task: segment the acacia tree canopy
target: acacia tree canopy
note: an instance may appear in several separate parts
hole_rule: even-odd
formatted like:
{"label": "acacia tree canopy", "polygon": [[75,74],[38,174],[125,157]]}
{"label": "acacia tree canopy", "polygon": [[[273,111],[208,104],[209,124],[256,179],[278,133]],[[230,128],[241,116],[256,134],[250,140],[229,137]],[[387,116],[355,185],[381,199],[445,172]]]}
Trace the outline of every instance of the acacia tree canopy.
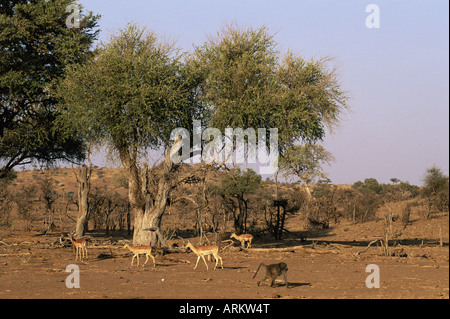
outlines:
{"label": "acacia tree canopy", "polygon": [[85,151],[83,138],[73,130],[65,131],[54,125],[60,114],[55,107],[58,102],[53,89],[55,83],[63,77],[69,65],[83,62],[92,55],[91,46],[98,34],[97,23],[99,16],[90,12],[84,13],[80,5],[80,24],[78,28],[67,28],[66,23],[66,7],[76,2],[72,0],[38,1],[22,0],[18,1],[1,1],[0,6],[0,134],[0,178],[7,176],[15,166],[35,162],[49,163],[59,159],[73,161],[83,160]]}
{"label": "acacia tree canopy", "polygon": [[320,178],[326,178],[327,176],[322,167],[323,164],[330,164],[334,159],[331,153],[326,150],[323,146],[316,144],[307,144],[303,145],[295,145],[289,148],[281,159],[279,164],[282,171],[287,175],[293,175],[301,179],[304,184],[305,189],[309,197],[311,198],[311,193],[309,189],[308,184],[315,179]]}
{"label": "acacia tree canopy", "polygon": [[145,177],[141,176],[138,169],[139,157],[146,149],[164,147],[168,156],[172,129],[180,127],[184,128],[192,135],[193,120],[202,120],[202,124],[224,131],[227,127],[254,128],[278,128],[280,155],[297,140],[315,140],[324,138],[325,126],[333,127],[346,107],[346,97],[338,84],[334,72],[327,69],[324,60],[306,62],[290,52],[282,57],[278,53],[273,36],[268,33],[266,28],[241,30],[231,27],[224,28],[215,39],[211,38],[190,56],[182,55],[170,44],[158,40],[157,35],[131,24],[100,46],[97,57],[82,65],[71,67],[58,89],[58,94],[64,101],[59,110],[63,113],[60,123],[82,134],[86,139],[105,142],[118,153],[122,163],[129,173],[129,200],[135,215],[135,243],[144,243],[149,237],[141,236],[136,242],[136,229],[141,230],[158,227],[173,185],[173,165],[166,161],[165,172],[159,183],[154,205],[147,201],[144,193]]}
{"label": "acacia tree canopy", "polygon": [[291,52],[280,54],[275,40],[266,27],[242,29],[232,26],[226,26],[214,37],[210,37],[206,43],[196,49],[195,60],[204,71],[205,79],[202,83],[202,99],[213,107],[210,126],[217,128],[223,132],[227,127],[254,128],[278,128],[278,143],[280,156],[296,142],[313,142],[323,139],[326,127],[332,130],[340,122],[340,116],[348,107],[346,94],[341,87],[336,75],[336,70],[332,65],[333,59],[327,58],[307,61]]}
{"label": "acacia tree canopy", "polygon": [[148,230],[158,228],[167,203],[167,199],[173,186],[171,182],[173,165],[170,161],[165,161],[163,177],[160,179],[156,196],[153,200],[148,199],[149,192],[146,175],[139,168],[141,156],[148,149],[166,148],[166,157],[169,153],[171,130],[180,127],[191,130],[192,120],[205,115],[204,108],[197,98],[200,76],[190,64],[182,62],[182,57],[171,43],[159,41],[157,34],[130,23],[126,28],[111,36],[109,41],[101,44],[97,56],[86,64],[72,67],[58,89],[58,95],[65,100],[61,108],[62,115],[60,124],[80,132],[88,140],[106,144],[118,154],[123,165],[128,172],[129,200],[135,219],[134,244],[145,244],[152,240]]}
{"label": "acacia tree canopy", "polygon": [[138,151],[170,146],[170,132],[177,127],[191,128],[194,115],[201,114],[201,105],[195,98],[195,88],[199,80],[195,72],[190,72],[189,67],[181,62],[181,55],[177,53],[173,45],[168,43],[159,41],[156,34],[130,23],[126,28],[111,36],[110,41],[101,44],[98,55],[90,62],[81,66],[75,66],[68,71],[68,75],[59,88],[59,95],[64,98],[66,111],[62,120],[70,127],[75,127],[91,140],[106,142],[122,155],[128,153],[130,156]]}

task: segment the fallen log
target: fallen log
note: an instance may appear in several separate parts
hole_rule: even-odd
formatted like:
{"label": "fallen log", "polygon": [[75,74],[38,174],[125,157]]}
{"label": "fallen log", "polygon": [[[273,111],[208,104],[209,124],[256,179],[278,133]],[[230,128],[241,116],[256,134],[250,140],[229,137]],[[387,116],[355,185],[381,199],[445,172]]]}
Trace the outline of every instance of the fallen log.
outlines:
{"label": "fallen log", "polygon": [[357,251],[359,252],[355,253],[355,256],[359,256],[360,254],[365,252],[369,249],[371,245],[380,241],[381,243],[381,239],[378,239],[371,241],[365,249],[361,251]]}
{"label": "fallen log", "polygon": [[17,256],[28,255],[31,255],[31,253],[11,253],[9,254],[0,254],[0,257]]}
{"label": "fallen log", "polygon": [[190,264],[191,262],[189,260],[181,259],[169,256],[165,256],[164,255],[163,260],[167,260],[179,263],[185,263]]}
{"label": "fallen log", "polygon": [[337,254],[341,253],[337,250],[320,250],[312,248],[308,248],[303,246],[292,246],[294,247],[273,248],[256,248],[242,249],[248,252],[253,252],[251,251],[260,252],[294,252],[299,251],[311,253],[324,254],[328,254],[328,253],[333,254]]}

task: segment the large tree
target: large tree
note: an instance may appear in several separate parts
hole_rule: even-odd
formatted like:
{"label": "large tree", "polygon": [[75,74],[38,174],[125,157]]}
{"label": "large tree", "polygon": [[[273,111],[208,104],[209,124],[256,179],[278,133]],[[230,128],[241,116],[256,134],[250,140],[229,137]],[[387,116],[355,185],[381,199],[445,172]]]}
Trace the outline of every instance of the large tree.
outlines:
{"label": "large tree", "polygon": [[57,160],[81,161],[84,157],[84,140],[74,130],[64,131],[54,123],[60,114],[55,107],[58,101],[52,88],[56,82],[63,77],[68,66],[72,64],[81,63],[92,55],[91,46],[98,34],[97,24],[98,16],[89,12],[85,14],[79,5],[79,26],[71,29],[65,24],[70,12],[65,12],[69,5],[75,4],[74,0],[19,0],[11,1],[5,0],[0,2],[0,179],[8,176],[16,166],[34,162],[48,163]]}
{"label": "large tree", "polygon": [[[65,113],[61,125],[80,131],[87,140],[107,144],[117,154],[128,173],[129,200],[134,218],[134,244],[150,244],[155,245],[163,239],[157,236],[170,193],[179,181],[176,171],[179,165],[175,165],[172,159],[182,145],[177,136],[172,136],[175,142],[172,147],[171,133],[174,128],[181,127],[191,131],[192,119],[203,116],[202,105],[196,99],[200,77],[190,65],[182,62],[182,57],[172,44],[160,41],[156,34],[136,25],[129,24],[126,28],[111,36],[109,41],[101,44],[98,55],[88,63],[70,69],[67,76],[59,87],[59,95],[66,102],[60,107]],[[147,165],[140,166],[148,149],[162,149],[166,152],[165,158],[158,168],[160,172],[156,190],[150,190],[152,175]]]}
{"label": "large tree", "polygon": [[[170,192],[179,182],[189,180],[189,176],[177,176],[180,165],[172,160],[186,142],[185,136],[172,136],[173,129],[181,127],[192,138],[198,134],[193,120],[201,120],[201,127],[207,125],[224,133],[227,128],[278,128],[280,155],[297,140],[317,140],[323,138],[326,125],[332,126],[338,122],[339,115],[346,107],[346,97],[338,84],[333,70],[329,71],[325,60],[306,62],[290,53],[282,57],[278,54],[273,36],[269,35],[266,28],[242,30],[231,27],[226,28],[215,38],[211,38],[192,55],[184,59],[172,45],[159,41],[156,35],[134,25],[130,25],[100,46],[98,56],[85,65],[71,69],[59,89],[60,96],[64,98],[64,124],[76,131],[82,132],[87,139],[108,144],[117,154],[129,175],[129,198],[135,221],[134,244],[156,244],[157,240],[154,230],[158,231]],[[160,164],[158,182],[155,191],[149,189],[154,171],[150,172],[145,164],[140,170],[139,163],[146,149],[165,149],[164,161]],[[192,150],[189,144],[188,153],[182,152],[185,159],[193,155],[192,151],[198,149],[195,141]],[[206,130],[201,135],[202,143],[209,142]]]}
{"label": "large tree", "polygon": [[[290,52],[280,55],[273,35],[268,33],[267,27],[242,29],[232,26],[227,26],[214,36],[210,37],[206,43],[196,49],[195,60],[204,71],[205,79],[202,83],[202,97],[209,106],[213,104],[211,126],[220,129],[223,135],[227,127],[247,129],[252,128],[276,128],[278,132],[278,153],[281,158],[288,149],[297,143],[313,143],[324,139],[327,126],[330,131],[340,122],[340,116],[348,108],[347,97],[338,80],[332,58],[325,58],[306,60]],[[270,139],[266,137],[266,143],[269,144]],[[279,172],[275,171],[275,180]]]}

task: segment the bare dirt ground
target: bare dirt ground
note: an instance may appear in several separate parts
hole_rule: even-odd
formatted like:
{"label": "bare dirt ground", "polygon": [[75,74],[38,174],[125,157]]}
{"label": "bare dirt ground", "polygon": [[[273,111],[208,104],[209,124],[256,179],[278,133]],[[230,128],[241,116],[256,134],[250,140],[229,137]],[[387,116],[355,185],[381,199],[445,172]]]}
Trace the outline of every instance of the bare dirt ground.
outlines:
{"label": "bare dirt ground", "polygon": [[[354,225],[343,223],[323,232],[302,232],[307,238],[306,242],[293,238],[275,242],[256,237],[252,250],[227,249],[221,253],[225,268],[213,270],[213,262],[209,263],[209,271],[200,260],[197,270],[193,269],[197,257],[192,252],[156,256],[156,268],[152,267],[151,258],[145,267],[130,266],[131,254],[125,249],[116,246],[97,248],[96,242],[108,238],[97,233],[88,233],[95,239],[88,248],[88,260],[76,261],[72,247],[59,247],[52,244],[62,233],[58,231],[45,235],[35,231],[26,232],[9,228],[0,229],[0,299],[68,298],[91,298],[214,299],[218,298],[237,299],[295,299],[308,298],[370,299],[374,298],[393,299],[424,299],[449,298],[449,214],[442,214],[430,220],[412,220],[411,225],[404,230],[401,237],[397,238],[399,255],[390,257],[383,256],[379,247],[375,245],[364,251],[370,241],[382,232],[382,221]],[[282,261],[288,264],[290,288],[286,288],[281,280],[276,281],[276,288],[270,288],[263,282],[259,288],[255,282],[263,276],[260,272],[256,279],[251,279],[259,263],[277,263]],[[380,288],[366,288],[366,279],[371,273],[365,270],[369,264],[378,265],[380,273]],[[80,273],[80,288],[66,288],[66,278],[73,273],[65,271],[69,264],[78,265]],[[283,250],[261,250],[264,248],[288,248]],[[97,258],[101,254],[113,257],[105,259]]]}

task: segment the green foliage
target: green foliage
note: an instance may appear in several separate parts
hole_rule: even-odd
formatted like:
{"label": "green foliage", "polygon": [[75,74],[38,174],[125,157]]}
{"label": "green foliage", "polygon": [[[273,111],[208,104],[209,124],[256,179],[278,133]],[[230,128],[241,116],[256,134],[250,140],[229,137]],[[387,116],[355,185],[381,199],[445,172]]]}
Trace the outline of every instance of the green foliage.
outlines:
{"label": "green foliage", "polygon": [[383,184],[383,193],[385,197],[386,197],[388,201],[398,201],[413,198],[419,195],[419,187],[415,185],[411,185],[408,181],[397,180],[395,185],[387,184]]}
{"label": "green foliage", "polygon": [[290,147],[280,159],[279,164],[280,170],[285,172],[286,175],[293,175],[299,178],[306,183],[308,183],[319,178],[326,179],[327,175],[323,171],[322,165],[332,162],[334,158],[330,152],[326,151],[323,146],[316,144],[307,144],[305,145],[297,145]]}
{"label": "green foliage", "polygon": [[233,196],[243,198],[245,194],[251,194],[258,190],[261,184],[261,176],[251,169],[249,168],[243,172],[239,169],[233,169],[227,174],[222,178],[220,186],[214,191],[218,194]]}
{"label": "green foliage", "polygon": [[219,129],[223,132],[226,127],[255,128],[277,128],[279,149],[281,154],[296,141],[306,140],[311,142],[324,138],[326,125],[331,128],[338,123],[339,116],[347,107],[347,98],[338,83],[334,70],[327,69],[332,59],[326,59],[306,61],[290,52],[282,57],[278,51],[276,43],[266,27],[242,29],[227,25],[215,38],[211,37],[204,45],[197,48],[194,59],[206,78],[202,83],[203,100],[212,106],[211,126]]}
{"label": "green foliage", "polygon": [[[220,183],[215,185],[208,185],[207,192],[211,195],[221,195],[223,202],[228,202],[233,209],[234,224],[236,232],[241,233],[247,231],[248,203],[248,199],[247,195],[255,193],[261,187],[261,176],[249,168],[243,172],[237,168],[230,170],[227,174],[222,176]],[[237,201],[237,205],[235,205],[235,201]]]}
{"label": "green foliage", "polygon": [[437,211],[442,211],[449,212],[449,177],[445,175],[441,169],[436,166],[434,166],[428,169],[427,169],[423,179],[424,183],[424,187],[422,193],[423,196],[426,197],[429,203],[428,214],[431,216],[433,206]]}
{"label": "green foliage", "polygon": [[6,176],[15,166],[29,163],[34,160],[46,163],[61,159],[75,161],[82,159],[84,150],[82,138],[73,132],[69,134],[54,125],[59,115],[55,108],[58,101],[54,94],[54,86],[64,75],[68,65],[84,62],[92,53],[91,46],[97,35],[97,21],[99,17],[89,13],[85,14],[81,11],[79,28],[68,28],[65,23],[68,14],[65,10],[68,5],[76,2],[72,0],[37,1],[22,0],[20,1],[2,1],[0,5],[0,45],[1,49],[0,60],[0,178]]}
{"label": "green foliage", "polygon": [[198,63],[198,67],[203,70],[206,79],[202,84],[205,100],[213,105],[214,109],[213,115],[210,125],[223,131],[227,127],[256,128],[265,126],[267,111],[266,107],[270,106],[273,96],[271,78],[276,67],[277,58],[274,37],[269,35],[265,27],[258,30],[249,29],[242,30],[228,26],[219,31],[215,39],[211,38],[202,46],[197,49],[194,61]]}
{"label": "green foliage", "polygon": [[340,116],[348,107],[346,94],[341,87],[337,78],[332,58],[320,58],[307,61],[291,52],[287,52],[283,57],[276,72],[277,91],[276,102],[272,111],[274,119],[273,127],[279,127],[280,148],[283,154],[285,149],[291,146],[297,141],[302,141],[311,144],[324,138],[326,126],[331,131],[339,124]]}
{"label": "green foliage", "polygon": [[359,181],[354,183],[352,187],[357,190],[358,190],[363,193],[372,192],[376,194],[381,194],[383,191],[383,185],[378,183],[378,181],[374,178],[366,178],[363,182]]}
{"label": "green foliage", "polygon": [[117,34],[111,36],[110,40],[100,46],[97,57],[84,65],[70,68],[66,77],[59,87],[59,96],[64,98],[64,115],[61,119],[61,124],[74,128],[82,133],[88,140],[105,141],[124,156],[131,156],[138,151],[169,145],[171,130],[178,127],[190,128],[194,117],[202,113],[200,104],[195,97],[200,76],[187,65],[181,62],[181,57],[171,44],[159,41],[156,34],[131,24]]}
{"label": "green foliage", "polygon": [[434,195],[442,191],[448,191],[449,183],[449,177],[445,175],[441,169],[436,166],[427,169],[425,174],[423,178],[424,184],[424,190],[423,192],[425,196]]}

